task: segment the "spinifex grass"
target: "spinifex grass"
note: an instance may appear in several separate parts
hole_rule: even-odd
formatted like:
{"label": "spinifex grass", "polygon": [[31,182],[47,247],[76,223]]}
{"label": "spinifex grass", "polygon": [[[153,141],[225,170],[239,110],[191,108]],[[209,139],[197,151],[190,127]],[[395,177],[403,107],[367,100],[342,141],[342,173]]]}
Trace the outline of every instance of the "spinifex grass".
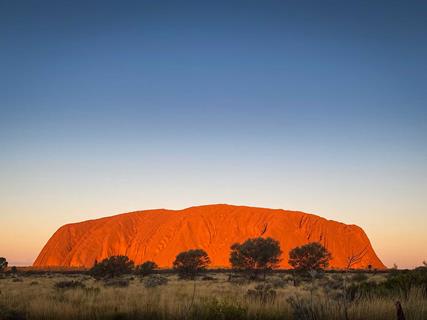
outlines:
{"label": "spinifex grass", "polygon": [[[295,287],[289,276],[281,274],[271,275],[266,281],[276,293],[272,299],[257,299],[256,295],[248,294],[248,290],[254,291],[259,282],[229,282],[226,274],[211,275],[215,280],[202,281],[178,280],[175,275],[167,275],[166,284],[147,288],[139,278],[129,278],[129,285],[125,287],[106,286],[103,281],[97,281],[84,275],[71,277],[57,274],[52,276],[31,276],[21,277],[22,282],[14,282],[12,278],[0,279],[0,319],[166,319],[296,319],[343,320],[343,301],[339,294],[339,289],[328,289],[320,281],[304,282]],[[355,320],[386,319],[395,319],[395,311],[394,302],[400,299],[408,320],[416,320],[427,319],[427,301],[421,290],[413,289],[407,297],[396,296],[382,297],[365,297],[346,303],[348,319]],[[69,280],[80,281],[82,285],[59,289],[56,283]],[[193,295],[195,284],[197,289]]]}

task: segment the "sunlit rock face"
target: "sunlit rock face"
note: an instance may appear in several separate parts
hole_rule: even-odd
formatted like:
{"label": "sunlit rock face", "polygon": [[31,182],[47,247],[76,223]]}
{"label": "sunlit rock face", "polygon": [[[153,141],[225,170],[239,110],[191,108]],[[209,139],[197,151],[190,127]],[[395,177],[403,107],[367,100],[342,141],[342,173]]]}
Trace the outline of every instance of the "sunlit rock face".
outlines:
{"label": "sunlit rock face", "polygon": [[279,241],[283,252],[280,268],[289,268],[288,253],[292,248],[311,242],[320,242],[332,253],[331,268],[345,268],[348,263],[348,258],[357,255],[362,257],[352,268],[386,268],[375,253],[365,233],[360,227],[327,220],[318,216],[301,212],[230,205],[207,205],[178,210],[151,210],[126,213],[99,219],[64,225],[55,232],[34,262],[34,267],[91,267],[94,263],[112,255],[126,255],[137,264],[150,260],[154,261],[161,267],[171,267],[177,254],[188,249],[201,248],[207,252],[212,262],[211,267],[229,267],[229,259],[230,247],[233,243],[242,242],[249,238],[258,237],[271,237]]}

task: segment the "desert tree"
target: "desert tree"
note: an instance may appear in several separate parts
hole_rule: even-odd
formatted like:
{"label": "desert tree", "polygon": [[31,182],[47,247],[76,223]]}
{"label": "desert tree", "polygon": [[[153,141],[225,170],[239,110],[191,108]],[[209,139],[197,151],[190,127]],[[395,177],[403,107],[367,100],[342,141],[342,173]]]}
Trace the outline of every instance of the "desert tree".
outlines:
{"label": "desert tree", "polygon": [[154,272],[152,271],[158,268],[158,266],[155,262],[151,261],[145,261],[145,262],[135,268],[135,273],[144,277]]}
{"label": "desert tree", "polygon": [[6,259],[7,258],[1,257],[0,257],[0,273],[5,271],[8,265],[8,263]]}
{"label": "desert tree", "polygon": [[235,270],[248,272],[252,278],[256,278],[260,272],[264,272],[264,280],[267,271],[278,267],[279,265],[281,253],[280,245],[278,241],[271,238],[263,238],[259,237],[249,239],[242,243],[236,243],[231,246],[231,251],[229,260],[233,269]]}
{"label": "desert tree", "polygon": [[368,248],[368,246],[365,246],[363,249],[357,252],[356,253],[353,249],[352,252],[346,259],[347,264],[346,265],[346,270],[351,270],[354,266],[362,261],[367,252]]}
{"label": "desert tree", "polygon": [[296,270],[300,271],[321,270],[327,268],[332,257],[330,253],[324,246],[317,242],[313,242],[293,249],[289,252],[289,264]]}
{"label": "desert tree", "polygon": [[210,259],[208,255],[204,250],[200,249],[193,249],[186,251],[182,252],[177,255],[175,260],[173,263],[173,269],[177,271],[179,276],[182,278],[187,278],[194,279],[201,271],[205,270],[210,263]]}
{"label": "desert tree", "polygon": [[[343,288],[346,293],[348,286],[349,281],[347,273],[356,265],[362,261],[368,250],[368,246],[366,246],[361,250],[355,252],[353,248],[350,255],[346,257],[346,262],[347,262],[345,270],[346,271],[343,277]],[[349,303],[347,295],[343,295],[344,318],[346,320],[348,320],[348,313]],[[351,279],[354,281],[363,281],[367,276],[363,274],[357,274]],[[369,266],[373,267],[369,264],[368,269],[370,270]]]}
{"label": "desert tree", "polygon": [[[356,265],[361,262],[363,258],[366,254],[369,246],[365,246],[362,250],[355,252],[353,248],[350,255],[346,257],[346,265],[345,272],[343,278],[343,289],[346,293],[348,289],[348,283],[349,281],[347,273]],[[347,320],[349,319],[348,311],[350,303],[347,295],[343,295],[342,299],[343,305],[344,315],[344,319]],[[366,275],[362,274],[356,274],[352,280],[355,281],[361,280],[366,278]],[[368,268],[369,270],[369,265]]]}
{"label": "desert tree", "polygon": [[134,268],[134,262],[127,257],[128,256],[119,255],[117,256],[112,256],[103,260],[99,264],[96,260],[93,267],[89,270],[89,274],[96,278],[111,278],[126,274],[128,274],[132,272]]}

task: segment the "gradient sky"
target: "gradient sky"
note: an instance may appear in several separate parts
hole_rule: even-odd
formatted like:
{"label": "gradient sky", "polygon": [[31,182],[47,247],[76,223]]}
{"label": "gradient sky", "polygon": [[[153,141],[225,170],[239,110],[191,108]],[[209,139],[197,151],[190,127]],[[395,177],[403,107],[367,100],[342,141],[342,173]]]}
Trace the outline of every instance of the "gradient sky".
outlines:
{"label": "gradient sky", "polygon": [[380,257],[387,266],[414,267],[427,258],[427,2],[395,1],[232,1],[200,1],[0,1],[0,256],[6,256],[11,264],[29,265],[55,230],[63,224],[134,210],[154,208],[178,209],[200,204],[225,203],[299,210],[363,227]]}

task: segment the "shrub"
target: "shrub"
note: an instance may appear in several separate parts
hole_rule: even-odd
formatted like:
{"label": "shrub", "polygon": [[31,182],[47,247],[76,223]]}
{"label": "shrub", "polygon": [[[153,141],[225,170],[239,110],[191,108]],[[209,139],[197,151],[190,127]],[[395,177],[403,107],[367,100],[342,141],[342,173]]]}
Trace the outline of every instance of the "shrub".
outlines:
{"label": "shrub", "polygon": [[112,256],[105,259],[99,263],[95,262],[95,265],[89,270],[89,274],[93,276],[93,277],[97,279],[104,278],[111,278],[116,277],[122,275],[131,273],[134,267],[134,262],[126,256]]}
{"label": "shrub", "polygon": [[229,282],[235,285],[244,285],[248,283],[248,279],[244,277],[237,275],[230,275],[228,279]]}
{"label": "shrub", "polygon": [[323,269],[329,266],[329,261],[332,257],[328,250],[323,246],[320,243],[314,242],[292,249],[289,254],[289,264],[297,270],[306,271]]}
{"label": "shrub", "polygon": [[149,288],[151,288],[167,284],[169,280],[165,277],[159,276],[151,276],[149,277],[144,279],[143,282],[144,287]]}
{"label": "shrub", "polygon": [[427,295],[427,267],[419,267],[413,270],[394,270],[390,273],[385,281],[380,283],[370,282],[362,282],[358,284],[353,284],[347,288],[347,293],[351,300],[363,297],[386,296],[398,295],[407,298],[410,292],[413,288],[420,288],[425,298]]}
{"label": "shrub", "polygon": [[118,288],[128,287],[130,282],[129,281],[128,279],[115,279],[111,278],[106,280],[105,279],[104,285],[107,287],[120,287]]}
{"label": "shrub", "polygon": [[246,294],[247,298],[259,301],[261,304],[270,303],[274,303],[274,301],[276,297],[276,292],[272,287],[270,284],[259,284],[253,289],[249,289]]}
{"label": "shrub", "polygon": [[338,277],[336,277],[333,276],[329,279],[323,284],[323,287],[327,290],[342,290],[344,287],[344,279],[342,276]]}
{"label": "shrub", "polygon": [[338,281],[342,282],[344,279],[342,274],[336,273],[331,275],[332,280],[337,281]]}
{"label": "shrub", "polygon": [[85,288],[85,286],[82,282],[74,280],[70,280],[72,281],[62,281],[55,283],[54,287],[57,289],[74,289],[81,288],[81,289]]}
{"label": "shrub", "polygon": [[279,242],[271,238],[267,238],[265,239],[260,237],[246,240],[243,244],[237,243],[231,245],[230,262],[234,270],[240,270],[250,272],[252,278],[257,278],[257,276],[260,271],[264,272],[264,278],[267,271],[278,267],[280,260],[281,251]]}
{"label": "shrub", "polygon": [[241,320],[246,319],[247,309],[243,307],[236,303],[232,303],[227,301],[222,301],[215,298],[211,299],[206,299],[199,304],[193,306],[191,314],[189,318],[192,319],[218,320]]}
{"label": "shrub", "polygon": [[188,278],[193,279],[197,276],[199,272],[204,271],[209,264],[210,264],[210,260],[207,254],[204,250],[200,249],[193,249],[183,252],[179,253],[176,257],[175,261],[173,263],[173,267],[178,273],[181,278]]}
{"label": "shrub", "polygon": [[5,320],[23,320],[27,319],[24,312],[16,310],[11,309],[8,307],[2,305],[1,307],[0,305],[0,319]]}
{"label": "shrub", "polygon": [[321,303],[317,303],[313,304],[310,300],[302,298],[295,296],[296,297],[291,297],[286,300],[290,305],[293,311],[293,319],[298,320],[311,320],[330,319],[330,314],[326,313]]}
{"label": "shrub", "polygon": [[351,277],[351,281],[358,282],[363,282],[368,280],[368,276],[366,274],[362,273],[357,273],[355,274]]}
{"label": "shrub", "polygon": [[155,262],[151,261],[147,261],[136,267],[135,273],[144,277],[148,275],[153,273],[153,270],[158,268],[157,264]]}
{"label": "shrub", "polygon": [[8,263],[6,259],[7,258],[1,257],[0,258],[0,273],[4,272],[6,269],[8,265]]}
{"label": "shrub", "polygon": [[287,280],[280,278],[272,278],[274,279],[270,279],[269,281],[274,288],[282,288],[286,286],[288,282]]}

